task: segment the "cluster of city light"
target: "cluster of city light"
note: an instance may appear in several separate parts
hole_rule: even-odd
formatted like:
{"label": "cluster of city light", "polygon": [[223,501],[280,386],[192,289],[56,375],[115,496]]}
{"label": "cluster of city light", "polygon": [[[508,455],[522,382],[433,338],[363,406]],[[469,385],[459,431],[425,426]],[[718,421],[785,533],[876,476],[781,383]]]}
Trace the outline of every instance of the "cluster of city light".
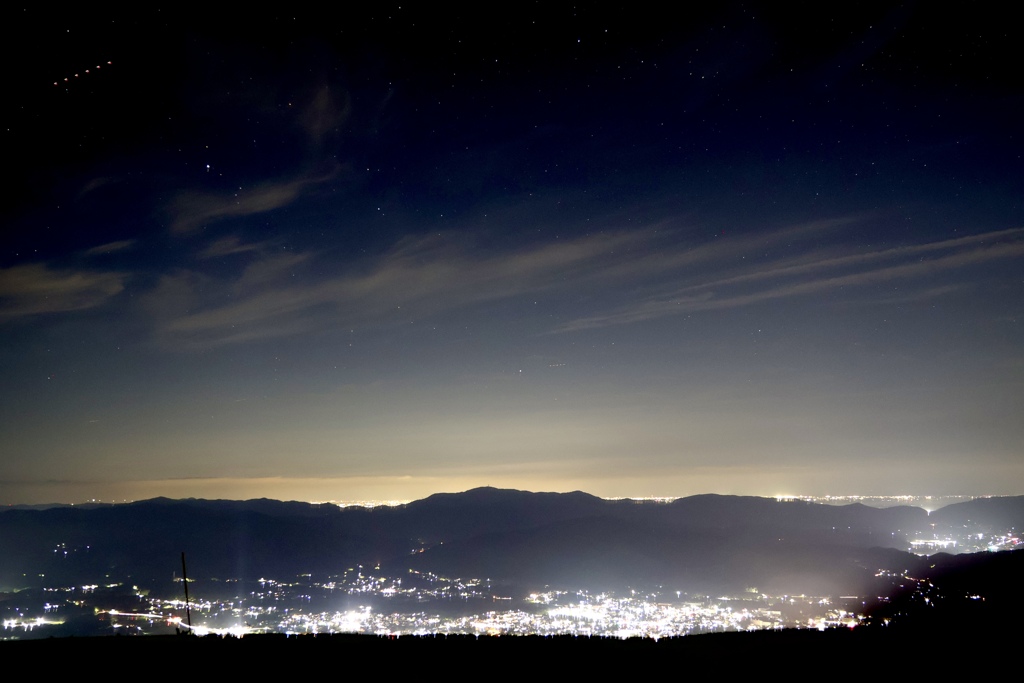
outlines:
{"label": "cluster of city light", "polygon": [[987,498],[992,496],[950,495],[939,496],[898,494],[890,495],[825,495],[819,496],[809,495],[778,494],[774,496],[777,501],[782,502],[799,500],[805,502],[832,505],[847,505],[855,503],[859,503],[872,507],[884,508],[898,506],[909,506],[920,507],[930,512],[950,504],[974,500],[978,498]]}
{"label": "cluster of city light", "polygon": [[[106,615],[114,632],[155,633],[189,628],[197,634],[243,635],[255,632],[310,634],[356,633],[386,635],[466,634],[473,635],[558,635],[659,638],[706,632],[761,630],[788,627],[820,628],[859,623],[859,617],[832,607],[828,599],[803,596],[766,596],[751,588],[743,598],[688,598],[679,591],[669,590],[590,593],[586,591],[547,590],[522,597],[519,608],[493,609],[510,598],[492,592],[489,580],[443,577],[429,572],[413,572],[418,589],[402,585],[402,580],[371,574],[358,567],[319,583],[306,576],[290,582],[262,578],[254,591],[219,600],[201,596],[189,602],[192,626],[182,621],[186,608],[185,600],[151,597],[143,591],[136,591],[139,607],[132,611],[96,608],[96,615]],[[4,622],[4,631],[28,630],[56,622],[21,614]],[[462,613],[443,615],[425,607],[432,603],[452,606],[454,599],[463,605]],[[361,601],[364,595],[369,602],[336,610],[338,592]],[[798,617],[784,612],[795,604],[803,607]],[[43,609],[55,611],[57,606],[48,601]]]}
{"label": "cluster of city light", "polygon": [[[358,565],[318,581],[307,573],[284,581],[264,578],[228,598],[212,599],[197,588],[187,606],[182,598],[150,597],[147,592],[132,586],[140,608],[131,612],[103,608],[98,584],[44,589],[45,594],[67,593],[67,600],[47,600],[36,614],[18,613],[2,622],[6,632],[31,630],[61,622],[36,616],[40,611],[50,618],[65,610],[96,605],[95,614],[107,614],[114,631],[159,632],[161,628],[187,628],[180,620],[187,607],[191,612],[194,632],[241,635],[252,632],[315,633],[363,633],[385,635],[466,634],[485,635],[560,635],[659,638],[705,632],[774,629],[786,627],[820,628],[857,625],[861,617],[831,606],[829,599],[800,596],[767,596],[750,587],[742,597],[686,597],[681,591],[658,589],[650,593],[632,590],[620,595],[549,589],[518,598],[516,605],[487,579],[450,577],[409,569],[402,578],[381,574],[380,568]],[[955,533],[962,542],[940,537],[914,539],[914,547],[979,547],[996,551],[1018,546],[1021,538],[1013,533],[992,534],[965,530]],[[937,597],[930,583],[908,576],[905,570],[880,569],[875,576],[892,578],[905,585],[914,586],[928,605]],[[426,606],[444,603],[447,615],[438,614]],[[451,615],[453,604],[461,604],[459,615]],[[510,609],[494,609],[504,601]],[[849,596],[846,605],[860,603]],[[104,588],[122,587],[117,582]]]}
{"label": "cluster of city light", "polygon": [[[990,540],[987,545],[986,549],[993,552],[1013,549],[1021,545],[1021,540],[1019,535],[1008,533],[1006,534],[999,534],[991,536]],[[978,535],[979,540],[983,540],[983,534]]]}
{"label": "cluster of city light", "polygon": [[932,534],[932,538],[916,538],[909,541],[910,545],[908,550],[918,555],[928,555],[938,552],[959,552],[963,553],[996,552],[1015,549],[1021,545],[1021,538],[1012,528],[995,533],[977,532],[973,529],[952,529],[943,534]]}
{"label": "cluster of city light", "polygon": [[[375,611],[369,604],[346,610],[279,609],[275,606],[247,605],[240,599],[211,607],[210,601],[203,601],[206,623],[194,627],[196,633],[208,632],[241,634],[255,631],[300,634],[356,633],[389,635],[467,634],[474,635],[558,635],[661,638],[704,632],[761,630],[794,626],[817,628],[860,623],[858,616],[829,607],[829,599],[787,596],[773,599],[763,595],[732,602],[728,599],[693,601],[680,600],[680,592],[672,591],[667,595],[630,591],[628,596],[618,596],[610,592],[591,594],[585,591],[552,591],[531,594],[523,600],[529,609],[492,610],[449,617],[426,611],[403,612],[390,610]],[[456,597],[463,591],[474,593],[485,582],[474,579],[461,580],[423,574],[428,583],[436,584],[422,594],[416,589],[403,589],[403,594],[420,602],[429,602],[428,596]],[[376,597],[394,596],[396,582],[360,573],[347,585],[331,582],[316,585],[329,590],[342,590],[348,594],[368,592],[367,587],[376,587]],[[819,607],[814,614],[800,621],[786,620],[774,604],[791,604],[798,602]],[[279,589],[289,585],[265,580],[261,584]],[[177,601],[162,601],[163,608],[183,606]],[[296,583],[292,588],[308,590]],[[292,592],[289,598],[303,597]]]}
{"label": "cluster of city light", "polygon": [[408,613],[375,613],[367,606],[345,611],[310,613],[292,612],[275,625],[268,625],[269,630],[294,634],[360,633],[386,635],[466,634],[473,635],[556,635],[663,638],[703,632],[739,631],[779,629],[789,625],[817,628],[840,626],[852,627],[860,622],[860,616],[838,609],[826,609],[800,624],[786,624],[779,611],[764,607],[732,609],[729,605],[714,604],[652,602],[645,597],[617,597],[608,593],[592,596],[580,592],[564,603],[554,603],[547,609],[537,612],[515,609],[449,617],[424,612]]}
{"label": "cluster of city light", "polygon": [[53,625],[58,625],[64,623],[63,620],[49,620],[42,617],[22,619],[7,619],[3,621],[3,630],[16,630],[31,631],[42,626]]}

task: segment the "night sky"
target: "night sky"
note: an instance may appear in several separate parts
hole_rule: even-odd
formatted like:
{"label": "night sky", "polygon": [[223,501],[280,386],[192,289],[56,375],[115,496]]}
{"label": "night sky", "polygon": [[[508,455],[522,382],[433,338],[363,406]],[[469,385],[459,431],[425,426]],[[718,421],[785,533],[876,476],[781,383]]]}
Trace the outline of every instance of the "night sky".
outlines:
{"label": "night sky", "polygon": [[327,500],[409,499],[482,485],[627,496],[674,496],[705,492],[756,494],[1024,494],[1024,76],[1020,66],[1021,27],[1002,14],[970,6],[955,15],[923,3],[834,6],[813,2],[788,11],[755,3],[686,7],[683,19],[632,5],[606,12],[549,3],[510,4],[461,13],[427,4],[259,15],[142,8],[124,14],[44,8],[5,10],[2,240],[0,244],[0,503],[138,499],[155,496]]}

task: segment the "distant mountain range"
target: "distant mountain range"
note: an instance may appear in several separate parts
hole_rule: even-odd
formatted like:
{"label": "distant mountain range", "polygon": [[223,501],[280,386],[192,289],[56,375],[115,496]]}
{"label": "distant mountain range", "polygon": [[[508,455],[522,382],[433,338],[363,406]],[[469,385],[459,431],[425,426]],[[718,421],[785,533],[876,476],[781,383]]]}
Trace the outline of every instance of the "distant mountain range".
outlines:
{"label": "distant mountain range", "polygon": [[415,569],[451,577],[486,578],[523,587],[610,588],[657,586],[694,592],[738,591],[751,587],[770,593],[875,595],[878,569],[920,571],[952,559],[945,555],[923,558],[906,551],[911,540],[960,533],[990,534],[1024,527],[1024,497],[982,499],[950,505],[930,514],[916,507],[876,509],[857,504],[839,506],[751,497],[700,495],[667,503],[605,500],[582,492],[558,494],[482,488],[455,494],[438,494],[401,506],[372,509],[268,500],[228,501],[157,499],[118,505],[0,511],[0,591],[40,585],[74,585],[101,580],[165,580],[180,569],[180,552],[187,553],[190,575],[205,578],[281,578],[305,573],[330,575],[362,563],[396,575]]}

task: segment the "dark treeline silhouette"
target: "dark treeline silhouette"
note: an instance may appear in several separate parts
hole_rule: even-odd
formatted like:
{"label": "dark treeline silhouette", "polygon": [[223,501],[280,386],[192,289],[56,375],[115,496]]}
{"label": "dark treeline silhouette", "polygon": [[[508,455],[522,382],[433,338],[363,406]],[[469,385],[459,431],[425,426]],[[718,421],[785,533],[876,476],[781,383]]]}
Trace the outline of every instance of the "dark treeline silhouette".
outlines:
{"label": "dark treeline silhouette", "polygon": [[335,673],[361,671],[361,676],[374,675],[426,677],[431,672],[444,675],[560,677],[627,675],[632,677],[687,672],[697,675],[807,675],[840,670],[868,674],[920,673],[945,660],[944,670],[982,669],[989,675],[1014,669],[1016,659],[999,654],[1014,641],[1014,633],[982,627],[955,631],[934,629],[902,631],[881,628],[837,629],[823,632],[794,630],[712,634],[655,640],[560,636],[435,636],[394,638],[365,635],[251,635],[243,638],[178,636],[75,638],[0,643],[0,654],[8,665],[49,661],[101,663],[108,667],[127,662],[164,662],[203,675],[218,673],[295,675],[316,666]]}

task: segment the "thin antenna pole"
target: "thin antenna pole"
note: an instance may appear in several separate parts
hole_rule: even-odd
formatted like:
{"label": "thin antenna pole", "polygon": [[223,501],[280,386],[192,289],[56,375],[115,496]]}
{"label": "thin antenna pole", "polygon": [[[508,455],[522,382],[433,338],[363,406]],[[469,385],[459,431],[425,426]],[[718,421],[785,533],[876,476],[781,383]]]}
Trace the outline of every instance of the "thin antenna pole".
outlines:
{"label": "thin antenna pole", "polygon": [[190,610],[188,588],[188,582],[184,551],[182,551],[181,556],[182,567],[185,596],[186,610],[187,622],[190,634],[192,631],[191,625]]}

